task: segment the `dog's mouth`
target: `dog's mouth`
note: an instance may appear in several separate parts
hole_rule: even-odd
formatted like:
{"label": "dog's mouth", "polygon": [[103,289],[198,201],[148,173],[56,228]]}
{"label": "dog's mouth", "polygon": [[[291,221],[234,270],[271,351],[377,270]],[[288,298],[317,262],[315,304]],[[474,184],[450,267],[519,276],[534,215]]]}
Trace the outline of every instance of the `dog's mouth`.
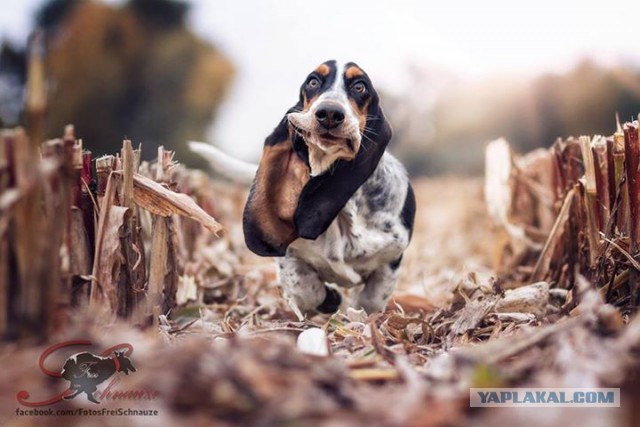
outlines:
{"label": "dog's mouth", "polygon": [[341,150],[345,150],[345,149],[354,154],[356,150],[354,141],[352,138],[341,135],[337,135],[330,132],[329,131],[319,132],[308,131],[300,128],[294,125],[296,132],[302,136],[307,145],[311,144],[326,152],[338,149]]}
{"label": "dog's mouth", "polygon": [[339,141],[342,139],[344,139],[327,132],[326,133],[320,134],[319,133],[319,138],[326,140],[333,141]]}
{"label": "dog's mouth", "polygon": [[322,153],[326,162],[331,163],[338,159],[351,160],[355,158],[360,146],[360,135],[358,131],[349,126],[344,126],[334,129],[325,129],[313,121],[311,114],[297,113],[289,113],[289,122],[293,128],[303,139],[308,147],[318,154]]}
{"label": "dog's mouth", "polygon": [[328,132],[324,133],[317,134],[317,138],[309,138],[309,142],[314,143],[320,148],[326,151],[331,148],[339,148],[346,149],[353,153],[355,150],[354,144],[352,139],[344,136],[337,136]]}

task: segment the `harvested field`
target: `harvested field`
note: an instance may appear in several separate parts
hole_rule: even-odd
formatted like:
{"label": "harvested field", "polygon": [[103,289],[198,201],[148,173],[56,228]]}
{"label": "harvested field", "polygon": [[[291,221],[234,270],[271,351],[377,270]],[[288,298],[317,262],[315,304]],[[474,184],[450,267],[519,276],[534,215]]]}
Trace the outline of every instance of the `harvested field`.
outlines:
{"label": "harvested field", "polygon": [[[122,156],[98,159],[110,171],[97,176],[97,200],[78,209],[94,209],[95,240],[83,241],[89,247],[97,247],[91,270],[71,270],[79,257],[77,245],[66,246],[74,232],[50,230],[66,250],[54,251],[53,245],[33,246],[38,250],[62,254],[60,268],[43,282],[21,282],[22,274],[39,276],[51,265],[26,253],[30,268],[21,274],[11,262],[3,261],[5,298],[15,298],[17,285],[33,293],[57,291],[49,298],[26,301],[37,308],[17,306],[4,313],[4,334],[9,338],[1,352],[2,365],[12,367],[2,372],[2,425],[60,425],[60,417],[13,416],[19,402],[28,405],[65,392],[65,382],[45,376],[37,367],[40,354],[53,343],[87,339],[95,353],[120,343],[130,343],[137,373],[118,377],[118,390],[143,391],[154,398],[122,400],[105,395],[99,407],[82,399],[63,400],[54,406],[58,410],[131,408],[159,411],[153,425],[283,425],[423,425],[496,424],[536,425],[544,421],[594,425],[634,425],[639,421],[626,403],[638,397],[636,352],[640,336],[640,321],[627,310],[617,311],[585,276],[578,273],[574,287],[558,287],[556,282],[527,282],[525,261],[515,275],[496,274],[514,244],[507,231],[490,220],[484,200],[482,180],[458,178],[421,179],[415,182],[418,208],[414,238],[405,259],[401,283],[386,312],[370,315],[352,309],[299,321],[280,297],[273,262],[250,253],[244,246],[240,219],[247,188],[207,178],[204,174],[174,165],[171,153],[159,151],[159,162],[138,164],[129,142],[124,143]],[[624,409],[573,408],[483,410],[469,407],[469,387],[622,387]],[[53,153],[29,187],[4,187],[2,218],[3,251],[23,242],[11,234],[49,227],[43,212],[32,213],[31,223],[21,224],[16,216],[27,194],[39,188],[43,193],[63,191],[58,182],[76,189],[83,176],[63,173],[74,165],[66,162],[81,148],[70,133],[62,140],[48,144]],[[121,418],[65,416],[64,425],[122,425]],[[55,367],[75,351],[73,347],[60,350],[48,363]],[[5,132],[4,147],[16,148],[21,134]],[[122,288],[122,277],[138,277],[141,285],[128,291]],[[145,416],[127,416],[126,425],[148,424]],[[126,172],[127,159],[132,153],[137,174]],[[70,223],[70,229],[84,230],[87,223]],[[4,167],[3,177],[10,177],[14,169]],[[127,261],[127,248],[134,251],[133,262]],[[185,200],[169,189],[191,195]],[[39,314],[33,323],[13,319],[26,319]],[[104,218],[107,207],[117,216]],[[125,235],[127,220],[134,222]],[[88,185],[79,191],[89,196]]]}
{"label": "harvested field", "polygon": [[[357,1],[339,5],[298,2],[224,3],[177,0],[31,0],[6,3],[0,22],[24,29],[18,36],[2,27],[0,54],[0,426],[470,426],[640,426],[640,116],[640,68],[634,54],[631,5],[571,8],[540,4],[523,11],[503,3],[431,6],[415,0],[398,4]],[[411,176],[418,209],[412,230],[414,204],[398,163],[380,156],[389,148]],[[292,305],[283,296],[276,260],[254,254],[281,255],[290,248],[288,265],[280,270]],[[31,9],[30,26],[16,11]],[[399,282],[392,294],[388,285],[400,271]],[[240,160],[258,157],[263,152],[259,166]]]}

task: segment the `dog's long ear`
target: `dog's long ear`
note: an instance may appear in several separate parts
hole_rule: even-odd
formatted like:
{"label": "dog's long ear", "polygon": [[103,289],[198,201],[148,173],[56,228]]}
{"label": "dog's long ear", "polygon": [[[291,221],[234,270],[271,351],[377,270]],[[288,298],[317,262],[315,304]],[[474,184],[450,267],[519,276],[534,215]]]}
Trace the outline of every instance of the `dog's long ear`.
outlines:
{"label": "dog's long ear", "polygon": [[[298,237],[293,220],[299,195],[309,177],[309,169],[303,155],[305,146],[303,141],[290,126],[286,114],[273,132],[266,138],[260,163],[250,191],[243,215],[243,228],[246,244],[251,251],[262,256],[283,256],[289,244]],[[286,112],[300,111],[301,103]]]}
{"label": "dog's long ear", "polygon": [[370,177],[376,168],[392,136],[392,130],[383,113],[376,95],[369,107],[365,129],[358,154],[353,161],[340,160],[336,162],[335,167],[321,175],[310,179],[300,194],[294,218],[294,222],[299,236],[308,239],[315,239],[326,230],[357,189]]}

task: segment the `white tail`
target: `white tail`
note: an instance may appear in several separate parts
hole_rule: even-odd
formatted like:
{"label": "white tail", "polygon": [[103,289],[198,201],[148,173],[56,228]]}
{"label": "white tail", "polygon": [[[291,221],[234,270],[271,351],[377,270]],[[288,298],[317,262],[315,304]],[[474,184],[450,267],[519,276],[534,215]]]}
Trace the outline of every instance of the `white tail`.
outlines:
{"label": "white tail", "polygon": [[215,171],[220,173],[233,181],[249,185],[251,184],[257,171],[258,165],[235,158],[225,153],[211,144],[201,142],[191,141],[187,144],[193,152],[198,154],[207,160]]}

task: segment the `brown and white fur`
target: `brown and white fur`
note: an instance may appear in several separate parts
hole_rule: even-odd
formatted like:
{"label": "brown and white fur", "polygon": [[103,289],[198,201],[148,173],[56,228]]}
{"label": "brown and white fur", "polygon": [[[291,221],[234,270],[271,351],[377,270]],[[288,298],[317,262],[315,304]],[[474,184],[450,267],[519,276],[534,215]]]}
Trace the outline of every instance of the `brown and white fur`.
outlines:
{"label": "brown and white fur", "polygon": [[[366,73],[354,63],[339,64],[335,61],[327,61],[315,69],[304,81],[298,103],[290,109],[270,136],[266,138],[261,160],[255,173],[243,219],[245,240],[249,248],[259,255],[277,257],[279,281],[288,304],[300,316],[316,312],[335,312],[342,300],[339,292],[327,283],[346,288],[364,285],[354,304],[370,313],[384,309],[396,285],[403,253],[410,241],[415,213],[415,198],[405,170],[401,163],[385,150],[391,136],[391,129],[380,107],[378,95]],[[222,169],[233,169],[228,158],[218,150],[191,145],[215,164],[224,164]],[[236,168],[242,176],[248,176],[254,170],[249,164]]]}

